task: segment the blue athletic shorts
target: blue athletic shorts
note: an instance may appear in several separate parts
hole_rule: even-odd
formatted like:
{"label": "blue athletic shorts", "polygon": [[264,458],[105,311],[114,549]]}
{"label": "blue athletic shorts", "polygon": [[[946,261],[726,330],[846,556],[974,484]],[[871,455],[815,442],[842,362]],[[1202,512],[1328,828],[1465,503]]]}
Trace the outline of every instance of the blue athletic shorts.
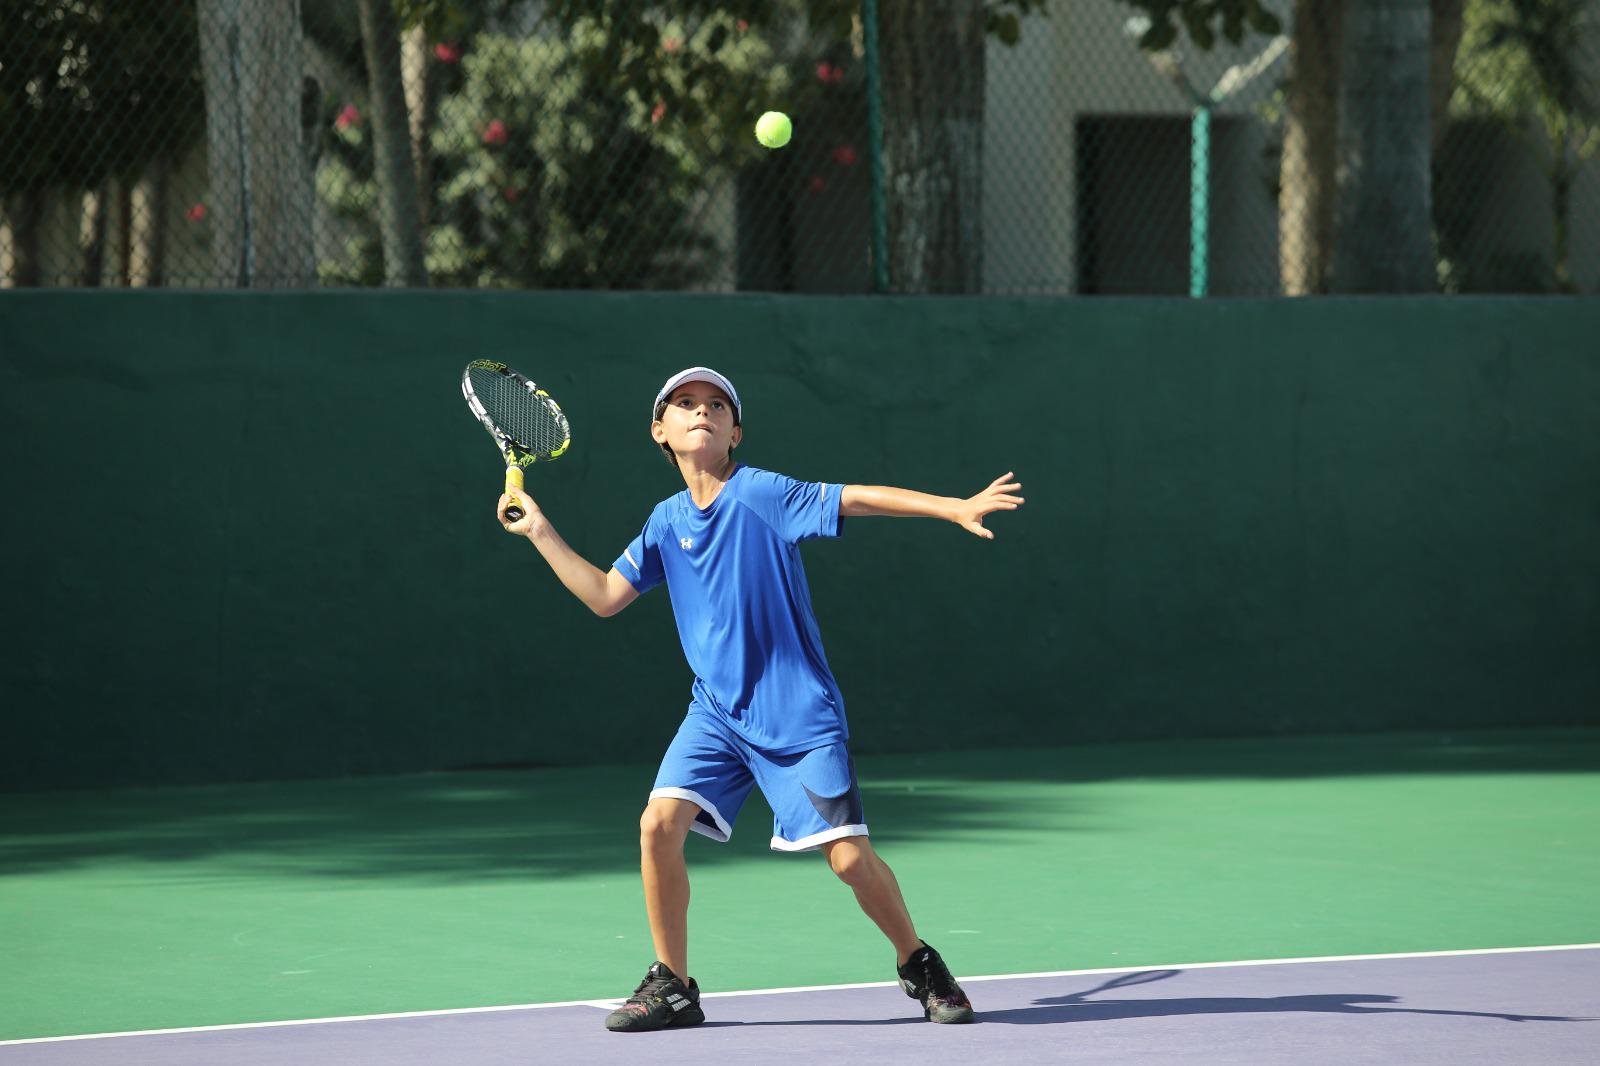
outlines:
{"label": "blue athletic shorts", "polygon": [[753,786],[758,785],[775,814],[771,849],[789,852],[816,850],[820,845],[843,837],[868,835],[852,760],[843,740],[794,755],[772,755],[753,749],[709,714],[692,711],[685,718],[662,760],[650,797],[687,799],[702,808],[690,829],[720,842],[727,842],[740,809]]}

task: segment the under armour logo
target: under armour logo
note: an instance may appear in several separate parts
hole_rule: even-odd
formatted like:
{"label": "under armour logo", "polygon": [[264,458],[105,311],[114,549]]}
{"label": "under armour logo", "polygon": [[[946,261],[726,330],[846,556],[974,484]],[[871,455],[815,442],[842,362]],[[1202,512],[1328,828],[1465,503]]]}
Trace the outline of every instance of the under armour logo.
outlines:
{"label": "under armour logo", "polygon": [[692,538],[680,538],[680,545],[683,550],[689,550],[693,548],[694,542]]}

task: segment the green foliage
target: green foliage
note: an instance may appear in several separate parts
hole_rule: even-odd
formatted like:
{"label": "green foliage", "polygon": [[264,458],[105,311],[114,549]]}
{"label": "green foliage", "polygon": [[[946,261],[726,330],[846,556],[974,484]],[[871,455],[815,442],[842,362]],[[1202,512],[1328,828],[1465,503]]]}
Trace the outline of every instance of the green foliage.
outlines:
{"label": "green foliage", "polygon": [[1153,52],[1163,51],[1174,45],[1181,27],[1198,48],[1208,50],[1216,44],[1219,24],[1222,37],[1234,44],[1242,43],[1247,29],[1261,35],[1276,36],[1282,32],[1282,21],[1259,0],[1122,0],[1142,10],[1149,18],[1149,25],[1139,40],[1140,49]]}
{"label": "green foliage", "polygon": [[[860,0],[552,0],[536,5],[510,0],[393,0],[403,26],[422,26],[429,40],[459,49],[460,60],[435,69],[444,89],[429,136],[432,202],[426,206],[428,266],[433,282],[450,286],[663,287],[689,285],[704,277],[718,255],[698,218],[707,190],[741,168],[770,162],[751,134],[755,116],[767,109],[784,110],[803,124],[825,95],[860,91]],[[372,285],[382,282],[371,143],[365,122],[349,122],[325,138],[317,189],[347,235],[340,256],[320,267],[323,280]],[[341,5],[308,5],[305,31],[361,83],[359,30]],[[1022,16],[1046,13],[1046,0],[990,0],[984,6],[986,31],[1008,45],[1020,39]],[[332,131],[344,101],[326,100],[322,128]],[[837,111],[837,94],[817,112]]]}
{"label": "green foliage", "polygon": [[1456,91],[1451,106],[1457,113],[1495,116],[1515,120],[1536,115],[1553,141],[1564,141],[1567,135],[1584,129],[1585,155],[1592,154],[1600,105],[1584,54],[1584,27],[1593,4],[1588,0],[1472,0],[1467,4]]}
{"label": "green foliage", "polygon": [[[430,138],[435,178],[427,245],[429,273],[438,284],[495,287],[683,287],[705,278],[715,249],[698,219],[705,191],[735,167],[761,156],[750,129],[754,113],[797,99],[793,80],[764,37],[726,13],[687,25],[672,19],[651,27],[650,34],[618,33],[597,19],[581,19],[558,35],[475,34],[460,61],[457,82],[441,101]],[[330,143],[319,172],[319,192],[353,233],[341,262],[323,265],[323,278],[366,284],[378,280],[380,252],[371,215],[375,202],[370,139],[361,123],[348,123]]]}
{"label": "green foliage", "polygon": [[1021,19],[1036,11],[1042,15],[1048,15],[1047,0],[995,0],[985,5],[985,32],[1011,48],[1019,43],[1021,35]]}
{"label": "green foliage", "polygon": [[[693,200],[709,160],[725,149],[726,130],[713,130],[712,144],[699,157],[683,142],[681,122],[664,125],[665,109],[604,74],[608,52],[625,64],[639,61],[632,48],[613,53],[603,27],[582,23],[564,40],[480,35],[464,61],[466,85],[442,103],[432,145],[449,175],[438,191],[445,223],[429,236],[429,270],[441,283],[551,287],[680,286],[698,279],[707,242],[693,224]],[[704,121],[706,108],[690,91],[682,99],[700,104],[683,121]]]}
{"label": "green foliage", "polygon": [[5,157],[0,193],[53,186],[92,187],[110,176],[135,176],[158,155],[177,156],[203,134],[204,115],[195,9],[191,0],[8,0],[5,23],[9,32],[0,36],[0,154]]}
{"label": "green foliage", "polygon": [[[1551,192],[1552,259],[1547,269],[1523,270],[1540,281],[1519,286],[1531,290],[1577,291],[1571,275],[1570,253],[1572,190],[1582,163],[1600,153],[1600,101],[1596,97],[1591,58],[1585,51],[1593,0],[1469,0],[1464,13],[1464,32],[1457,69],[1458,80],[1451,104],[1454,115],[1494,119],[1522,138],[1541,159]],[[1544,138],[1527,135],[1535,121]]]}

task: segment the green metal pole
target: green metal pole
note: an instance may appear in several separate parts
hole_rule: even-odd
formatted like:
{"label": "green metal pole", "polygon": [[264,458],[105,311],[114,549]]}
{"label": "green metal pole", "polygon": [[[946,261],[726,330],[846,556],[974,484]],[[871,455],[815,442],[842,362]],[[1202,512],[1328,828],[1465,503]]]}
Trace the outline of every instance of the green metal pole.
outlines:
{"label": "green metal pole", "polygon": [[867,85],[871,230],[870,258],[872,275],[872,292],[885,294],[889,287],[885,185],[882,126],[880,73],[878,39],[878,0],[862,0],[862,14]]}
{"label": "green metal pole", "polygon": [[1211,110],[1210,103],[1201,103],[1193,112],[1191,138],[1191,229],[1190,297],[1206,297],[1208,290],[1209,157]]}

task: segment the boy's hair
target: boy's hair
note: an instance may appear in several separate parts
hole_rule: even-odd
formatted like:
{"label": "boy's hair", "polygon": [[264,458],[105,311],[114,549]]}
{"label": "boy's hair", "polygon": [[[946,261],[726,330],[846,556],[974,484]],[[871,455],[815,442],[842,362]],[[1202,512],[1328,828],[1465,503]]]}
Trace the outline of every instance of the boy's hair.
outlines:
{"label": "boy's hair", "polygon": [[[660,422],[669,404],[669,399],[662,399],[657,402],[653,412],[653,422]],[[662,442],[659,446],[667,459],[675,468],[679,465],[675,454],[668,443]],[[735,428],[742,425],[738,407],[733,406],[733,424]],[[730,442],[729,456],[730,458],[735,446]]]}

